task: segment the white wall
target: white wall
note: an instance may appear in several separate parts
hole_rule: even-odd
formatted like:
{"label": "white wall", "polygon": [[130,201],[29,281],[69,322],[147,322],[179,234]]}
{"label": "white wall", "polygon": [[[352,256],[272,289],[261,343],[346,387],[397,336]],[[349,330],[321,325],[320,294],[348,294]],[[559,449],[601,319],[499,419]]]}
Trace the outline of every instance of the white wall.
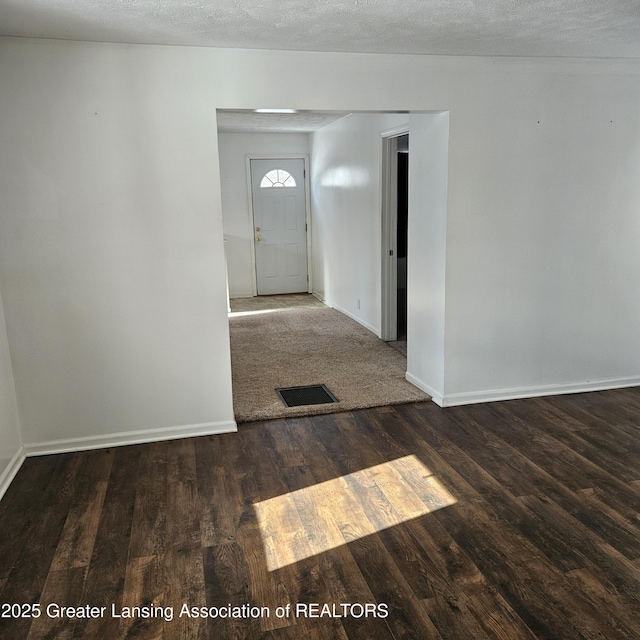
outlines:
{"label": "white wall", "polygon": [[456,90],[450,124],[449,193],[447,234],[445,404],[640,383],[640,278],[640,220],[637,209],[640,204],[640,67],[636,61],[515,61],[504,66],[487,63],[476,77],[465,76]]}
{"label": "white wall", "polygon": [[312,218],[313,288],[315,293],[329,304],[354,318],[379,336],[381,328],[381,152],[381,132],[409,124],[409,116],[405,114],[352,114],[312,134]]}
{"label": "white wall", "polygon": [[179,49],[154,48],[4,40],[0,54],[0,193],[0,280],[26,451],[45,451],[233,429],[221,211],[213,86],[183,60]]}
{"label": "white wall", "polygon": [[594,386],[640,383],[640,267],[638,207],[640,200],[640,62],[615,60],[496,59],[216,50],[201,48],[90,44],[3,38],[0,45],[0,279],[24,443],[66,440],[105,442],[125,431],[144,438],[160,429],[203,424],[209,429],[230,425],[232,415],[225,276],[215,109],[269,106],[348,111],[449,111],[448,191],[446,241],[443,402]]}
{"label": "white wall", "polygon": [[255,295],[255,276],[252,257],[253,247],[252,243],[253,231],[247,182],[247,156],[289,156],[296,157],[307,156],[309,152],[309,135],[305,133],[280,134],[274,133],[261,134],[223,133],[218,136],[218,145],[220,164],[222,208],[230,297],[250,297]]}
{"label": "white wall", "polygon": [[22,445],[18,412],[13,375],[3,309],[2,299],[0,296],[0,498],[1,498],[22,461]]}
{"label": "white wall", "polygon": [[407,379],[429,393],[436,402],[443,404],[445,391],[445,365],[446,273],[449,122],[449,112],[440,114],[420,115],[410,115],[409,192],[407,302]]}

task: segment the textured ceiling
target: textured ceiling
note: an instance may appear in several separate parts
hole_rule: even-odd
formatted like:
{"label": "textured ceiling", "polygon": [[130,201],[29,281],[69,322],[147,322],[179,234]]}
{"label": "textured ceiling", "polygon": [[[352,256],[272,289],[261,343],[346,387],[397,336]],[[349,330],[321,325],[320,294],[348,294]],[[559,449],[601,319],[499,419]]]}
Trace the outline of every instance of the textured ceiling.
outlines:
{"label": "textured ceiling", "polygon": [[288,132],[307,133],[314,131],[344,117],[349,114],[345,113],[314,111],[303,111],[291,114],[263,113],[256,113],[252,111],[240,110],[217,110],[218,131],[222,133]]}
{"label": "textured ceiling", "polygon": [[131,43],[190,45],[232,48],[389,53],[526,56],[640,57],[640,4],[638,0],[141,0],[0,0],[0,34],[5,35]]}

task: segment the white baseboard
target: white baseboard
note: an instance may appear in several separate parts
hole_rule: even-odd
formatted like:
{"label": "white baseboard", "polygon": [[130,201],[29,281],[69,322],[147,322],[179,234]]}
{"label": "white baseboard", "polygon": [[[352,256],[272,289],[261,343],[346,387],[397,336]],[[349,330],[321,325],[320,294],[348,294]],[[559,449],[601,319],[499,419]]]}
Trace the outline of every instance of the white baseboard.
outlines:
{"label": "white baseboard", "polygon": [[24,452],[27,457],[52,454],[63,453],[152,442],[233,432],[237,432],[237,425],[235,421],[225,421],[145,430],[115,433],[114,434],[57,440],[45,442],[24,444]]}
{"label": "white baseboard", "polygon": [[421,390],[428,394],[431,398],[433,402],[440,406],[443,406],[442,402],[443,398],[441,394],[437,392],[432,388],[421,380],[415,376],[408,372],[405,375],[406,380]]}
{"label": "white baseboard", "polygon": [[5,469],[0,476],[0,499],[3,497],[9,486],[22,465],[26,457],[22,445],[12,458]]}
{"label": "white baseboard", "polygon": [[640,377],[630,377],[554,385],[487,390],[464,393],[440,394],[418,378],[406,372],[406,380],[431,396],[433,402],[442,407],[450,407],[489,402],[567,394],[600,391],[620,388],[640,386]]}
{"label": "white baseboard", "polygon": [[620,378],[553,385],[548,385],[480,391],[465,393],[444,394],[441,406],[446,407],[515,399],[599,391],[620,388],[640,386],[640,377],[626,377]]}
{"label": "white baseboard", "polygon": [[253,292],[249,293],[245,293],[240,292],[236,293],[230,293],[229,295],[229,299],[250,298],[256,297],[254,293]]}
{"label": "white baseboard", "polygon": [[337,310],[343,314],[347,316],[373,333],[378,337],[380,337],[380,330],[367,323],[360,318],[356,316],[352,313],[341,307],[337,305],[328,305]]}

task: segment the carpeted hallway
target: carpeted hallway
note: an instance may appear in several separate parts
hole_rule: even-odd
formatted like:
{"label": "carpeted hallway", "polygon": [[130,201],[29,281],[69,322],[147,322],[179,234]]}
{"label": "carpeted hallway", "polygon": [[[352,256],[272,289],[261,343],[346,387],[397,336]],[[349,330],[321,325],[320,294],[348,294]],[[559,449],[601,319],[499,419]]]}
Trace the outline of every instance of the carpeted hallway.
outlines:
{"label": "carpeted hallway", "polygon": [[[327,307],[310,295],[296,294],[231,300],[230,327],[235,418],[240,422],[325,413],[427,400],[428,396],[405,380],[406,358],[359,324],[334,309]],[[335,404],[306,405],[299,407],[286,407],[276,393],[275,388],[325,384],[338,400]]]}

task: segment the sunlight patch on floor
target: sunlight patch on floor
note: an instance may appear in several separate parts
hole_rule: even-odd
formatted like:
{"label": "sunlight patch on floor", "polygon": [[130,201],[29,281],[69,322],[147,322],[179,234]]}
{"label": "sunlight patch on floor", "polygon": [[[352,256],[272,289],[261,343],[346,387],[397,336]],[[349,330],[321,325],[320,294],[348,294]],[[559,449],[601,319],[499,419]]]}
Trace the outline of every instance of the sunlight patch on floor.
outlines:
{"label": "sunlight patch on floor", "polygon": [[256,315],[279,312],[288,311],[295,309],[297,307],[282,307],[284,308],[261,309],[257,310],[241,311],[235,311],[228,312],[228,317],[239,317]]}
{"label": "sunlight patch on floor", "polygon": [[263,541],[269,572],[453,504],[457,501],[422,462],[413,454],[328,481],[257,503],[254,506]]}

